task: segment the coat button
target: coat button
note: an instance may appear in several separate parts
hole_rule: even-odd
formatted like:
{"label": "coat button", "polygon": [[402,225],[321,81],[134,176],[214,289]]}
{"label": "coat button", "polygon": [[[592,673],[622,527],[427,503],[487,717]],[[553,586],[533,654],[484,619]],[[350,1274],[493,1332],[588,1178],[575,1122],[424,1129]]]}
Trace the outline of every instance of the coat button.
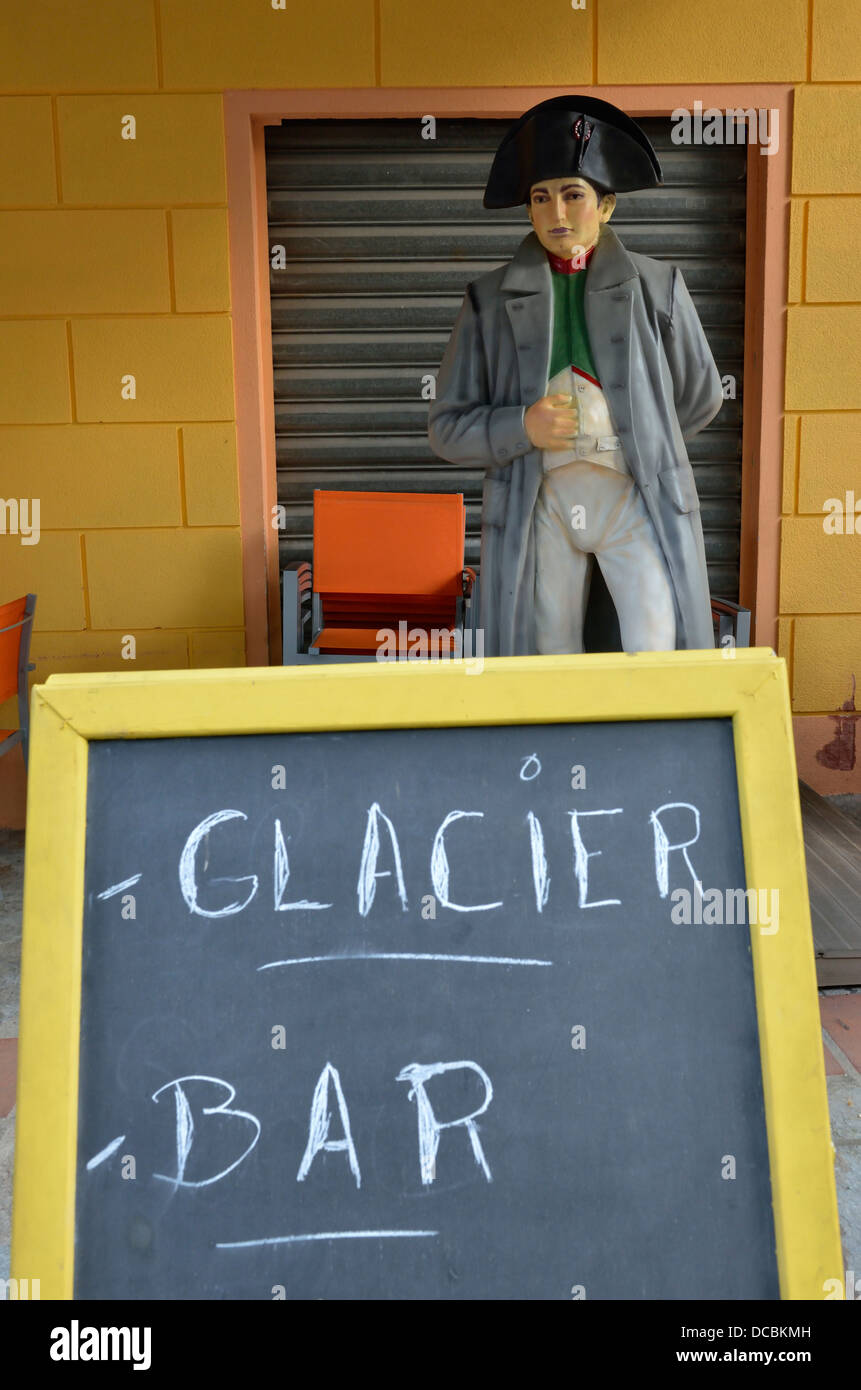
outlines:
{"label": "coat button", "polygon": [[614,383],[611,388],[611,389],[619,391],[620,390],[624,390],[625,388],[623,383]]}
{"label": "coat button", "polygon": [[611,335],[609,340],[611,344],[622,344],[625,340],[623,335]]}

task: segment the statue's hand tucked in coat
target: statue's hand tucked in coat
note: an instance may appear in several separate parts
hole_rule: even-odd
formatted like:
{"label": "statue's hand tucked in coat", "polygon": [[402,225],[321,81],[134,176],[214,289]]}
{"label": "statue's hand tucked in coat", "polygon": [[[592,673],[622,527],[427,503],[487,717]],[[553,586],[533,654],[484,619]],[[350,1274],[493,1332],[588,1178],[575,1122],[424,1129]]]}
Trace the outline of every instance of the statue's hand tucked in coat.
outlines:
{"label": "statue's hand tucked in coat", "polygon": [[577,415],[571,394],[559,393],[542,397],[527,409],[524,416],[524,428],[535,449],[558,451],[570,449],[572,442],[577,437]]}

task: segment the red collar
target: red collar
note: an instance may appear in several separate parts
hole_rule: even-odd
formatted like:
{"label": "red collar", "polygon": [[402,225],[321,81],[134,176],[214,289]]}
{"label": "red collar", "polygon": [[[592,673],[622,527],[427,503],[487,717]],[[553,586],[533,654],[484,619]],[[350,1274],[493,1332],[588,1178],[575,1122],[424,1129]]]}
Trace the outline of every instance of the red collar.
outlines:
{"label": "red collar", "polygon": [[559,273],[574,274],[586,269],[595,250],[595,245],[586,252],[584,259],[585,264],[581,266],[579,257],[575,259],[559,257],[548,251],[547,254],[551,269]]}

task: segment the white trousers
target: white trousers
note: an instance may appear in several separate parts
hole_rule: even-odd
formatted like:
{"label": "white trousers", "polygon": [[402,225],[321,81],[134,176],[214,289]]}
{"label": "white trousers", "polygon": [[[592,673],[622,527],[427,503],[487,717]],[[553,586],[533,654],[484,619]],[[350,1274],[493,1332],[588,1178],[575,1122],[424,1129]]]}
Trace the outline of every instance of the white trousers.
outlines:
{"label": "white trousers", "polygon": [[673,591],[662,550],[639,490],[629,475],[590,460],[576,460],[545,473],[535,512],[536,571],[535,612],[538,654],[582,653],[583,631],[593,559],[597,560],[618,614],[623,647],[626,652],[676,650],[676,624]]}

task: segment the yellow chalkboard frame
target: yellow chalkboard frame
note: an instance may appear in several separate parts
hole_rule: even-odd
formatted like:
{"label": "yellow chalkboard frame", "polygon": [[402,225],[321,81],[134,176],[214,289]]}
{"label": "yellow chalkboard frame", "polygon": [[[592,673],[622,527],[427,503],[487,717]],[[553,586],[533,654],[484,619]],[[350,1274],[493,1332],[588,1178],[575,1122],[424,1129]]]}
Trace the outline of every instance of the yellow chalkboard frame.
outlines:
{"label": "yellow chalkboard frame", "polygon": [[88,747],[89,740],[250,734],[295,731],[732,717],[747,886],[780,889],[780,927],[773,935],[751,926],[752,948],[781,1298],[822,1300],[829,1280],[842,1280],[842,1260],[790,707],[784,662],[766,648],[722,651],[487,659],[480,672],[465,661],[52,676],[33,691],[27,825],[12,1266],[13,1278],[40,1278],[42,1298],[73,1297],[78,1070]]}

